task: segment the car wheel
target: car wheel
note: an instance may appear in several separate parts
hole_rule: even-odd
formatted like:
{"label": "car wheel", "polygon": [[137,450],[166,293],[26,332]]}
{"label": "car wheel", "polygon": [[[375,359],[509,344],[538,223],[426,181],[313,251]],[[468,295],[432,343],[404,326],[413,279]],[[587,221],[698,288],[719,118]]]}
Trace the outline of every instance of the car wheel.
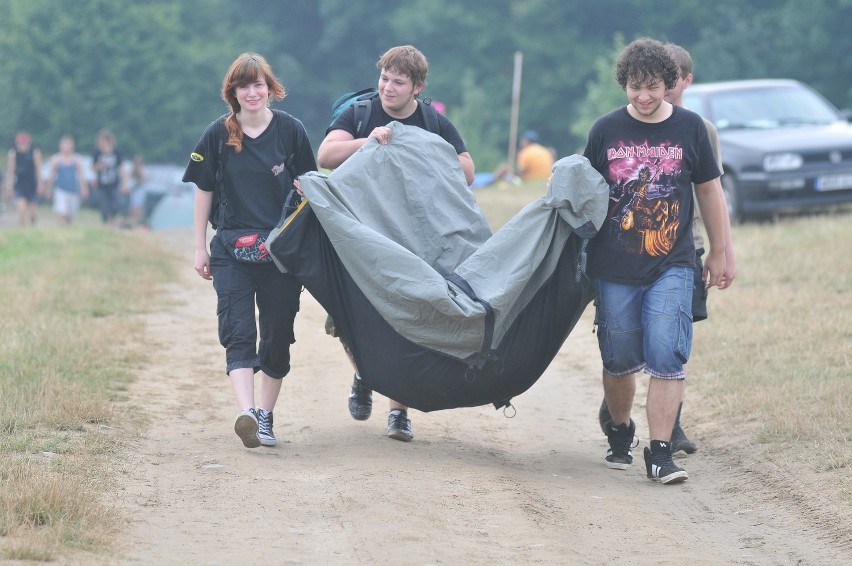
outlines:
{"label": "car wheel", "polygon": [[721,182],[727,203],[728,212],[731,224],[738,224],[744,220],[741,208],[738,191],[736,177],[732,174],[726,173],[721,176]]}

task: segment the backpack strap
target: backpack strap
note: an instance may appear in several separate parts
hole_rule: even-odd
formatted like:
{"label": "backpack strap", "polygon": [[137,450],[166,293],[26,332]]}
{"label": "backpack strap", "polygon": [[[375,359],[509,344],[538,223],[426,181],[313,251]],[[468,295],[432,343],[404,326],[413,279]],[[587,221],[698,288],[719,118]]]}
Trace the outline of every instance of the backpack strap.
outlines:
{"label": "backpack strap", "polygon": [[372,91],[358,97],[352,104],[354,108],[354,121],[356,133],[355,139],[367,137],[366,130],[370,121],[373,100],[378,98],[378,91]]}
{"label": "backpack strap", "polygon": [[431,98],[425,98],[420,100],[425,123],[426,125],[426,129],[431,132],[439,135],[440,129],[437,110],[431,105]]}
{"label": "backpack strap", "polygon": [[226,136],[224,135],[227,131],[223,121],[217,135],[217,166],[214,178],[214,186],[212,207],[210,215],[208,219],[212,227],[216,230],[223,225],[226,216],[228,203],[225,195],[224,168],[226,152]]}
{"label": "backpack strap", "polygon": [[[288,131],[286,118],[291,116],[282,110],[273,109],[274,119],[279,120],[281,132],[281,140],[284,145],[285,161],[285,168],[291,182],[295,180],[297,176],[295,168],[295,151],[291,152],[291,145],[288,144],[287,133],[292,134],[299,135],[299,130],[290,127]],[[282,209],[281,221],[295,211],[302,199],[298,193],[295,186],[291,184],[289,190],[286,190],[284,196],[284,205]],[[292,146],[299,147],[298,141],[294,136]]]}
{"label": "backpack strap", "polygon": [[[370,119],[372,108],[373,100],[378,97],[378,92],[373,91],[358,97],[352,104],[354,107],[354,120],[356,132],[356,138],[362,138],[367,137],[367,129]],[[422,112],[426,128],[426,130],[439,135],[440,129],[437,110],[431,104],[431,98],[426,98],[422,99],[418,99],[418,106],[422,108]]]}

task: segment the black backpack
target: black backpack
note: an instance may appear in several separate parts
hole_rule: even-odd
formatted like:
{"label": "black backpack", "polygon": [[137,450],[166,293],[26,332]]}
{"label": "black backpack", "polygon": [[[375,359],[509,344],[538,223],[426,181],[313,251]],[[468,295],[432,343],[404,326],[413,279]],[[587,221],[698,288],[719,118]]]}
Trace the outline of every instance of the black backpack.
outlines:
{"label": "black backpack", "polygon": [[[373,99],[379,96],[375,86],[357,91],[348,92],[340,96],[332,105],[332,117],[331,124],[348,107],[354,105],[355,109],[354,122],[356,126],[356,138],[367,137],[366,129],[370,119]],[[431,98],[421,99],[426,129],[432,133],[439,134],[439,125],[437,111],[431,104]]]}

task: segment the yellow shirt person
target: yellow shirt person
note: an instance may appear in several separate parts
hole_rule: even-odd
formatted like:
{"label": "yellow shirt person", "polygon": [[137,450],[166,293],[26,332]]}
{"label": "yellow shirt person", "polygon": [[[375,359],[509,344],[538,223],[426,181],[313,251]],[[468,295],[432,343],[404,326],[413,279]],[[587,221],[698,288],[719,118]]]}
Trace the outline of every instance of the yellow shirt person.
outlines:
{"label": "yellow shirt person", "polygon": [[543,180],[550,177],[554,163],[554,158],[552,152],[547,148],[538,143],[538,136],[536,132],[529,130],[522,135],[520,143],[520,149],[517,156],[517,174],[523,181],[538,180]]}

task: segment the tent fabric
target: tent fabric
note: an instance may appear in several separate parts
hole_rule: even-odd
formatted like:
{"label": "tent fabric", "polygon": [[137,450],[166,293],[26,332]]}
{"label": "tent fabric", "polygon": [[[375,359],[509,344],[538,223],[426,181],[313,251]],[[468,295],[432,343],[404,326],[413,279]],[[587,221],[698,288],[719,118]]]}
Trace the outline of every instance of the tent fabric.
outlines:
{"label": "tent fabric", "polygon": [[547,195],[530,204],[492,236],[485,219],[465,181],[454,149],[441,138],[424,130],[393,122],[391,142],[385,146],[372,139],[329,176],[314,172],[299,177],[306,203],[274,230],[267,245],[278,267],[292,272],[334,318],[336,328],[351,350],[362,377],[373,390],[414,408],[425,411],[492,403],[500,407],[531,386],[549,365],[591,298],[591,285],[582,270],[584,242],[599,230],[607,210],[608,186],[581,155],[568,157],[556,162]]}

